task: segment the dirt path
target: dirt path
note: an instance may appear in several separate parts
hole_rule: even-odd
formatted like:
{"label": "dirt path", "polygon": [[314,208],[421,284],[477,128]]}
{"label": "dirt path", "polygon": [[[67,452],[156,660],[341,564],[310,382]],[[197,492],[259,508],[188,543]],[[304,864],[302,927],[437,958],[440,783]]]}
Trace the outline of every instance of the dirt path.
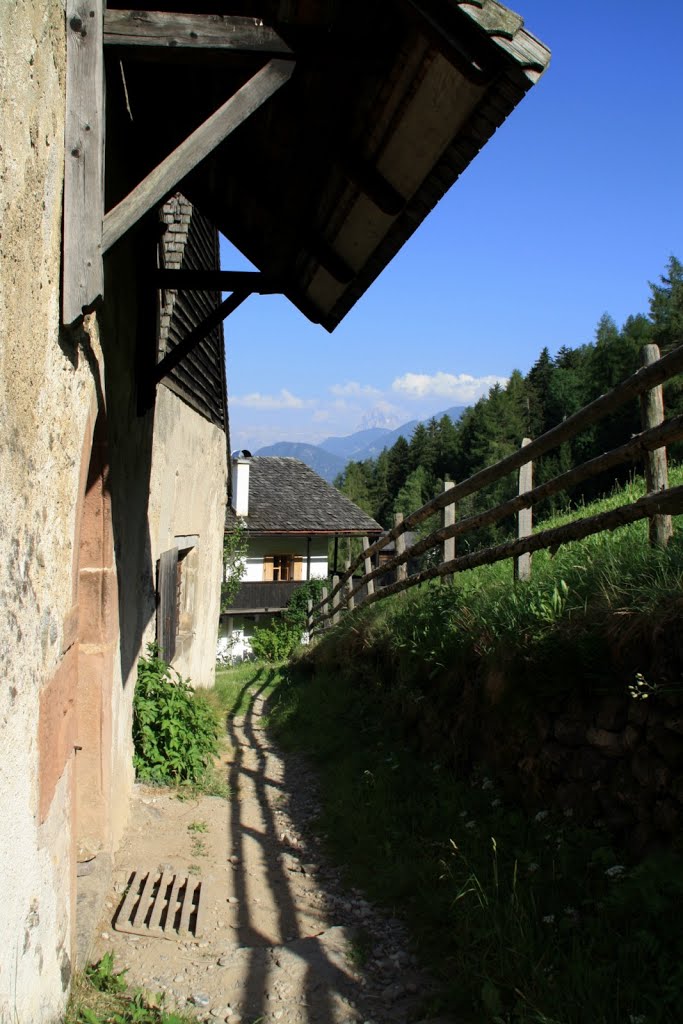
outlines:
{"label": "dirt path", "polygon": [[[199,1020],[291,1024],[398,1024],[419,1020],[431,989],[412,956],[400,923],[381,914],[356,891],[344,890],[338,872],[326,864],[309,825],[317,810],[314,781],[301,760],[274,748],[260,722],[265,704],[258,689],[251,687],[249,713],[232,721],[229,731],[230,750],[224,759],[232,794],[228,800],[204,797],[186,802],[155,788],[136,787],[129,830],[117,856],[114,883],[97,936],[94,958],[114,949],[117,968],[127,967],[129,984],[165,994],[168,1005],[194,1011]],[[133,870],[166,870],[201,878],[206,902],[203,934],[183,940],[126,934],[113,927]]]}

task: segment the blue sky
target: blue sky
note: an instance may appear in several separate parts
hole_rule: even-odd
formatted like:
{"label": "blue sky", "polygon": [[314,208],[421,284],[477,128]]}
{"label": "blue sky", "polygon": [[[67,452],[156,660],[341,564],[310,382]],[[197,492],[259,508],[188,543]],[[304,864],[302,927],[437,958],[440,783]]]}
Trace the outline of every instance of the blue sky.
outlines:
{"label": "blue sky", "polygon": [[[459,404],[468,404],[515,368],[528,371],[542,347],[576,346],[593,339],[598,318],[606,311],[620,324],[629,314],[648,310],[649,282],[659,278],[671,253],[683,259],[683,0],[568,0],[521,0],[511,5],[552,52],[550,68],[333,334],[311,323],[281,296],[252,296],[225,324],[232,447],[255,450],[274,441],[318,441],[327,436],[354,432],[379,410],[397,424]],[[250,265],[226,243],[221,254],[224,269],[242,269]]]}

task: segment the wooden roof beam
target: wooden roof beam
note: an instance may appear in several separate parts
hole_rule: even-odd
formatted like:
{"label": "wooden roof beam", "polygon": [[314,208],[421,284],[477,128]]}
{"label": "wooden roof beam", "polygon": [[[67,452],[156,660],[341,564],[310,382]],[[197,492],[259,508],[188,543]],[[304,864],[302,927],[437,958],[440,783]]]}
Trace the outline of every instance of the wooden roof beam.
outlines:
{"label": "wooden roof beam", "polygon": [[314,259],[332,276],[341,284],[349,284],[356,276],[356,271],[326,242],[321,238],[312,238],[309,245],[309,250]]}
{"label": "wooden roof beam", "polygon": [[183,50],[209,50],[256,53],[272,55],[291,55],[292,51],[277,33],[257,18],[150,11],[108,9],[104,17],[104,46],[124,47],[139,51],[141,56],[150,57],[150,51]]}
{"label": "wooden roof beam", "polygon": [[371,163],[358,159],[343,159],[344,171],[350,180],[384,213],[389,216],[398,216],[406,205],[406,200],[380,173]]}
{"label": "wooden roof beam", "polygon": [[102,233],[102,253],[106,251],[149,211],[171,193],[190,172],[290,78],[295,65],[292,60],[272,59],[192,133],[116,206],[105,214]]}

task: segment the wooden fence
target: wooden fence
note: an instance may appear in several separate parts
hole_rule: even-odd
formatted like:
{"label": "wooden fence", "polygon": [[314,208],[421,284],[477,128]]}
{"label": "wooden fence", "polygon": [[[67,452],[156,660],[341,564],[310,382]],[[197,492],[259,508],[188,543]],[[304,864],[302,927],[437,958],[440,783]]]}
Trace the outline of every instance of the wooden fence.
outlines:
{"label": "wooden fence", "polygon": [[[664,420],[662,384],[683,371],[683,344],[661,358],[657,345],[647,345],[643,351],[643,366],[633,375],[535,440],[524,438],[521,449],[459,483],[447,482],[442,493],[405,517],[397,514],[393,528],[371,545],[364,539],[362,553],[346,564],[345,573],[332,579],[332,587],[315,607],[309,601],[308,622],[310,632],[338,622],[342,609],[351,610],[360,603],[369,604],[434,578],[448,578],[461,571],[513,558],[515,579],[528,580],[531,574],[531,555],[536,550],[549,549],[646,518],[650,519],[650,543],[665,547],[672,532],[671,515],[683,512],[683,487],[668,488],[666,445],[683,438],[683,415]],[[638,500],[592,517],[578,517],[569,524],[532,533],[532,509],[539,501],[574,486],[616,466],[644,460],[647,494]],[[532,480],[532,462],[561,445],[636,397],[640,399],[642,432],[615,448],[535,487]],[[518,470],[519,476],[519,495],[491,508],[458,521],[455,512],[457,503]],[[513,515],[517,516],[517,539],[457,557],[455,538]],[[408,548],[405,544],[405,533],[439,512],[443,512],[443,525]],[[442,559],[435,565],[408,575],[408,562],[439,546]],[[373,569],[372,560],[383,548],[395,541],[395,555]],[[395,570],[396,581],[378,588],[378,578]],[[353,576],[362,563],[363,575]]]}

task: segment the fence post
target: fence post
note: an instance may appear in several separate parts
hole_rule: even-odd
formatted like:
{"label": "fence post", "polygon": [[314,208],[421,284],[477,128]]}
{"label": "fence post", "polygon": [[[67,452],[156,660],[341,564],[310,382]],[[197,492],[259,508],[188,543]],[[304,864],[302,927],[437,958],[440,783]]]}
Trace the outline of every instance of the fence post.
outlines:
{"label": "fence post", "polygon": [[[514,579],[522,581],[531,579],[531,553],[527,552],[514,559]],[[531,507],[519,510],[517,516],[518,524],[517,535],[520,539],[531,535],[533,519]],[[532,489],[533,485],[533,463],[529,462],[522,465],[519,470],[519,482],[518,491],[520,495]],[[531,438],[523,438],[522,448],[531,443]]]}
{"label": "fence post", "polygon": [[323,620],[322,625],[323,629],[327,628],[328,624],[326,620],[329,612],[328,599],[328,589],[326,586],[322,588],[322,605],[321,612]]}
{"label": "fence post", "polygon": [[[401,533],[396,539],[395,544],[395,549],[396,555],[404,554],[406,545],[405,534]],[[397,567],[397,581],[405,580],[408,575],[408,570],[407,561]],[[403,513],[398,512],[394,514],[394,525],[397,526],[403,521]]]}
{"label": "fence post", "polygon": [[[645,454],[645,471],[646,485],[648,493],[664,490],[668,487],[667,451],[665,446]],[[646,430],[660,425],[664,420],[663,386],[659,385],[643,393],[640,398],[642,429]],[[649,519],[649,538],[651,546],[665,548],[673,533],[672,517],[670,515],[656,514]],[[648,366],[660,359],[660,348],[655,344],[647,344],[642,349],[642,366]]]}
{"label": "fence post", "polygon": [[[347,607],[348,611],[353,611],[355,606],[355,599],[351,593],[353,589],[353,577],[351,576],[347,581],[345,587],[347,594]],[[350,568],[351,561],[348,557],[345,562],[345,570],[347,573]]]}
{"label": "fence post", "polygon": [[[442,551],[442,561],[447,562],[453,560],[456,555],[456,545],[454,537],[450,537],[443,542]],[[455,521],[455,504],[451,503],[443,508],[443,527],[445,528],[454,525]],[[444,491],[446,492],[455,486],[455,482],[451,480],[444,480]],[[443,577],[444,581],[453,581],[453,575]]]}
{"label": "fence post", "polygon": [[[375,593],[375,581],[373,579],[366,582],[366,591],[367,597]],[[370,557],[364,557],[364,572],[366,576],[372,571],[372,561]],[[362,546],[364,553],[369,548],[369,540],[367,536],[362,538]]]}
{"label": "fence post", "polygon": [[[339,590],[332,596],[332,624],[337,625],[340,619],[339,602]],[[332,589],[334,590],[337,586],[339,582],[339,577],[336,573],[332,578]]]}

